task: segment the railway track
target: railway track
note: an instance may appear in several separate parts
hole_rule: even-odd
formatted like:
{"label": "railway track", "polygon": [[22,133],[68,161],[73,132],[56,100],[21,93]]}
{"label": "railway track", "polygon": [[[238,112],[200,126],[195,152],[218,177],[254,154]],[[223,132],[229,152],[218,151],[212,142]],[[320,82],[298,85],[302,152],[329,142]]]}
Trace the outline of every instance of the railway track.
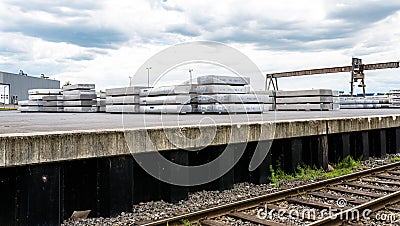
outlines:
{"label": "railway track", "polygon": [[400,223],[395,224],[395,220],[400,220],[400,162],[394,163],[357,172],[350,174],[289,189],[227,204],[152,222],[138,224],[147,226],[162,225],[181,225],[186,222],[202,225],[227,225],[239,222],[248,224],[277,226],[286,225],[362,225],[375,223],[379,225],[400,225]]}

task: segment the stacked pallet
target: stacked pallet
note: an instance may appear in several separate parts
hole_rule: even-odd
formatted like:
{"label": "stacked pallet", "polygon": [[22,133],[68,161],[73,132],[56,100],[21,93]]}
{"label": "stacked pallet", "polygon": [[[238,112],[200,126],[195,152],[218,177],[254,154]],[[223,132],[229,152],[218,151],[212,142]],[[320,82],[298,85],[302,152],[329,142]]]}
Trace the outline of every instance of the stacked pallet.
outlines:
{"label": "stacked pallet", "polygon": [[369,109],[384,108],[388,108],[390,105],[389,98],[386,96],[370,96],[366,97],[340,97],[340,108],[343,109]]}
{"label": "stacked pallet", "polygon": [[264,103],[269,102],[269,97],[267,93],[250,93],[250,78],[246,77],[228,76],[209,75],[205,76],[197,77],[197,97],[192,101],[197,102],[197,107],[196,112],[205,113],[260,113],[264,111]]}
{"label": "stacked pallet", "polygon": [[176,86],[167,86],[150,88],[142,89],[139,94],[140,96],[140,113],[162,113],[181,114],[190,113],[192,112],[191,99],[191,85],[178,85]]}
{"label": "stacked pallet", "polygon": [[281,111],[313,111],[311,110],[320,111],[326,111],[339,110],[339,103],[338,92],[326,89],[318,89],[314,90],[309,90],[287,91],[276,91],[276,110]]}
{"label": "stacked pallet", "polygon": [[44,106],[45,102],[44,98],[45,98],[52,95],[60,95],[62,90],[58,89],[32,89],[27,91],[29,95],[28,100],[20,101],[19,102],[19,110],[22,112],[43,112],[44,110]]}
{"label": "stacked pallet", "polygon": [[400,108],[400,90],[390,90],[389,94],[390,106],[392,108]]}
{"label": "stacked pallet", "polygon": [[63,96],[64,112],[86,113],[91,112],[96,112],[96,101],[97,95],[95,92],[95,84],[75,84],[73,85],[63,86]]}
{"label": "stacked pallet", "polygon": [[108,89],[106,91],[106,112],[111,113],[139,113],[140,111],[139,98],[139,93],[141,89],[145,88],[146,87],[136,86],[134,87],[127,87]]}

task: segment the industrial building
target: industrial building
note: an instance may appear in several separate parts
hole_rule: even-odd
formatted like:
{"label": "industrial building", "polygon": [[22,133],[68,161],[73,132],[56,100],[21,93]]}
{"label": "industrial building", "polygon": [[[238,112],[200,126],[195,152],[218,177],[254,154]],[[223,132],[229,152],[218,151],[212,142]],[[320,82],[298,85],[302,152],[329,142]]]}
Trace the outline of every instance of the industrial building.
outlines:
{"label": "industrial building", "polygon": [[0,103],[4,104],[16,104],[20,100],[28,100],[28,89],[56,89],[60,88],[60,81],[56,80],[52,80],[44,77],[35,77],[26,75],[22,71],[18,74],[9,73],[0,71]]}

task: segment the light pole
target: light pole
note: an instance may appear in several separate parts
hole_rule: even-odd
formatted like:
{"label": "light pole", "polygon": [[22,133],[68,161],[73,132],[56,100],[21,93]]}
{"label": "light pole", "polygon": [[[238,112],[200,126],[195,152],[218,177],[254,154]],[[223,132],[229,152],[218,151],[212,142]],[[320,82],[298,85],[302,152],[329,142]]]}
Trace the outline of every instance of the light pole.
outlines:
{"label": "light pole", "polygon": [[133,77],[129,76],[129,86],[132,86],[132,78]]}
{"label": "light pole", "polygon": [[151,87],[149,85],[149,72],[152,68],[153,67],[148,67],[146,68],[147,72],[147,87]]}
{"label": "light pole", "polygon": [[190,84],[192,87],[192,75],[193,69],[189,69],[190,77]]}

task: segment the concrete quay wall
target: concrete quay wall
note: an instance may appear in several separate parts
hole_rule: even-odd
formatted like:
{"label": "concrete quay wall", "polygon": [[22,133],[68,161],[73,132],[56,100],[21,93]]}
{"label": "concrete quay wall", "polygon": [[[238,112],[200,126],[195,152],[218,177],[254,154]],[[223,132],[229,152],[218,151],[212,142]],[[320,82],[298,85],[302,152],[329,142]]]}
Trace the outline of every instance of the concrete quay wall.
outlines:
{"label": "concrete quay wall", "polygon": [[[232,143],[240,143],[251,142],[324,135],[394,128],[400,128],[400,115],[389,115],[385,116],[342,117],[338,118],[303,120],[285,120],[272,122],[268,121],[244,123],[222,124],[198,127],[199,126],[191,126],[156,128],[142,128],[123,130],[99,130],[56,132],[46,132],[26,133],[4,134],[0,135],[0,168],[8,167],[84,159],[125,155],[134,153],[186,149],[208,146],[217,146]],[[171,135],[178,133],[191,139],[175,139],[171,142]]]}

